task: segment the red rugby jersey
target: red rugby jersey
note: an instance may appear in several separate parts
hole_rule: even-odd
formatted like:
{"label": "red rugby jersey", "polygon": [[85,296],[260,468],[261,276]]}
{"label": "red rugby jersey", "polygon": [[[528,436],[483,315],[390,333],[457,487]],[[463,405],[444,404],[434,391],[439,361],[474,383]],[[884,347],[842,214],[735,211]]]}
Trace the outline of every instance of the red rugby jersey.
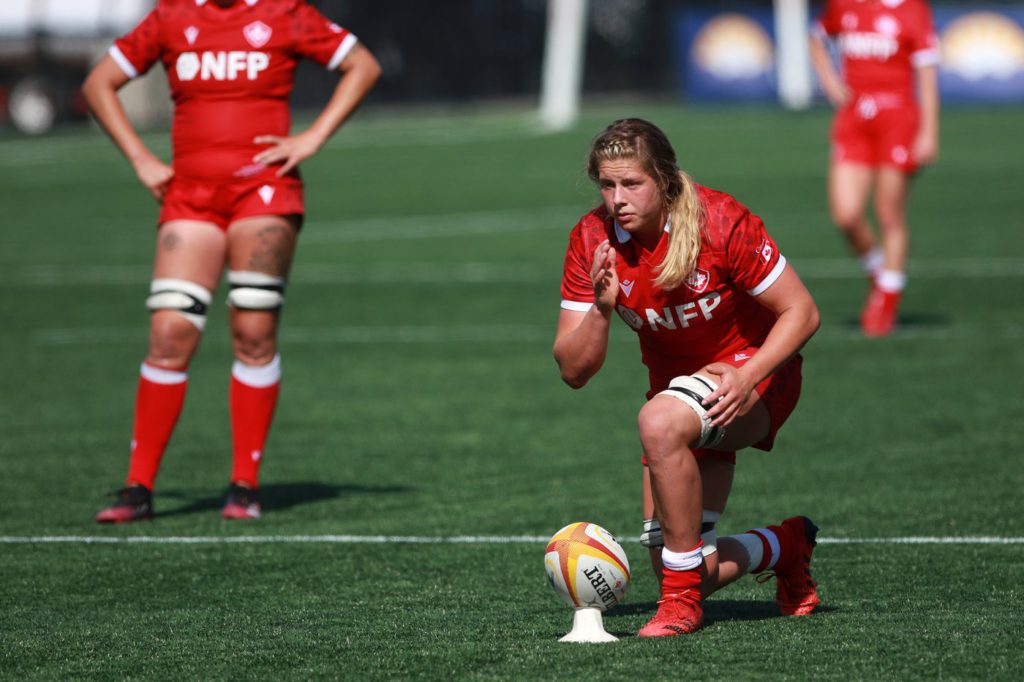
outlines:
{"label": "red rugby jersey", "polygon": [[606,238],[617,253],[616,268],[620,283],[616,309],[621,318],[638,334],[644,363],[650,369],[652,390],[662,390],[671,378],[696,371],[705,365],[762,344],[775,321],[775,315],[754,299],[774,283],[786,267],[786,261],[760,219],[728,194],[697,186],[706,212],[705,230],[696,267],[678,288],[666,291],[654,285],[657,265],[663,260],[670,236],[666,230],[653,253],[645,251],[627,232],[617,225],[603,206],[584,215],[571,232],[564,264],[561,307],[568,310],[587,311],[595,299],[589,272],[596,247]]}
{"label": "red rugby jersey", "polygon": [[819,35],[835,37],[842,58],[846,83],[856,95],[867,94],[889,94],[897,100],[892,105],[914,102],[913,68],[939,64],[940,52],[930,8],[925,0],[829,0],[814,28]]}
{"label": "red rugby jersey", "polygon": [[288,135],[290,126],[289,97],[293,87],[296,64],[306,57],[334,70],[358,41],[349,31],[328,20],[303,0],[239,0],[225,9],[208,0],[160,0],[155,8],[133,31],[115,41],[108,52],[129,77],[135,78],[160,60],[166,70],[174,104],[172,139],[176,174],[196,179],[220,179],[272,175],[276,169],[254,164],[251,158],[267,145],[255,145],[253,139],[260,135]]}

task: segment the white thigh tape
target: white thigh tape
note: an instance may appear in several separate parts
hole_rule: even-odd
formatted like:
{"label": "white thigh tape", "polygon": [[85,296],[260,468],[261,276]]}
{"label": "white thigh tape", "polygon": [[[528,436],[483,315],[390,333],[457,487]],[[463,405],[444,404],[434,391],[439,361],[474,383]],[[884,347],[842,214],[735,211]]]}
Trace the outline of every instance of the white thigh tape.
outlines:
{"label": "white thigh tape", "polygon": [[720,443],[725,434],[725,428],[713,426],[702,401],[717,389],[717,385],[703,376],[695,376],[685,375],[676,378],[671,381],[668,388],[658,394],[675,397],[685,403],[696,413],[701,423],[701,437],[696,447],[710,448]]}

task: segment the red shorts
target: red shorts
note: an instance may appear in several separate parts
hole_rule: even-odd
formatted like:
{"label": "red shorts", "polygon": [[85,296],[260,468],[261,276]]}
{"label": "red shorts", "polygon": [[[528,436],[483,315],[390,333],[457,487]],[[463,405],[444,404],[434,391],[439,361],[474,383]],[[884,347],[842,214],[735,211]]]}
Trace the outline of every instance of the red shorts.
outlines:
{"label": "red shorts", "polygon": [[180,177],[172,178],[159,217],[160,224],[173,220],[198,220],[213,223],[226,230],[231,223],[243,218],[265,215],[302,215],[304,211],[303,184],[300,178],[287,176],[282,178],[236,179],[221,182],[196,180]]}
{"label": "red shorts", "polygon": [[[771,375],[758,384],[754,389],[767,409],[770,417],[769,433],[751,447],[769,452],[773,447],[776,436],[779,430],[793,412],[799,399],[802,383],[802,356],[798,354]],[[720,460],[735,463],[735,452],[696,448],[694,452],[695,457]],[[746,363],[758,349],[750,348],[720,360],[735,367],[739,367]],[[668,386],[670,379],[664,381],[661,388],[651,390],[648,394],[649,399]],[[642,456],[642,464],[647,465],[646,457]]]}
{"label": "red shorts", "polygon": [[889,100],[883,95],[861,95],[837,112],[833,122],[831,137],[833,160],[837,162],[850,162],[875,167],[886,166],[896,168],[909,174],[918,169],[912,156],[913,143],[919,127],[920,112],[916,104],[903,102],[901,98]]}

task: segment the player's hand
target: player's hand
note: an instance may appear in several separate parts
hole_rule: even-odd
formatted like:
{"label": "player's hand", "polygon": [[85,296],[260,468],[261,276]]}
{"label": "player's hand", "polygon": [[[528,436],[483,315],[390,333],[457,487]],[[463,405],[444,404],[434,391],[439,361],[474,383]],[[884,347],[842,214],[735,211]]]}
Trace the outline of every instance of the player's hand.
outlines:
{"label": "player's hand", "polygon": [[916,135],[912,148],[912,157],[918,165],[925,165],[930,164],[936,161],[938,157],[938,141],[937,136],[926,131],[921,131]]}
{"label": "player's hand", "polygon": [[257,144],[266,144],[271,146],[254,156],[254,163],[272,165],[282,164],[276,173],[278,177],[284,176],[304,161],[318,152],[324,141],[308,130],[297,135],[284,137],[271,135],[258,136],[253,140]]}
{"label": "player's hand", "polygon": [[159,203],[163,203],[169,184],[174,176],[174,171],[172,167],[151,154],[147,154],[132,163],[134,169],[140,182],[145,186]]}
{"label": "player's hand", "polygon": [[610,245],[609,240],[604,240],[595,250],[590,273],[595,295],[595,304],[602,313],[607,314],[614,308],[619,290],[619,281],[616,269],[616,252]]}
{"label": "player's hand", "polygon": [[705,368],[706,372],[712,375],[719,387],[705,399],[704,404],[708,410],[707,414],[714,426],[727,426],[738,417],[747,413],[752,406],[753,384],[742,370],[725,363],[713,363]]}

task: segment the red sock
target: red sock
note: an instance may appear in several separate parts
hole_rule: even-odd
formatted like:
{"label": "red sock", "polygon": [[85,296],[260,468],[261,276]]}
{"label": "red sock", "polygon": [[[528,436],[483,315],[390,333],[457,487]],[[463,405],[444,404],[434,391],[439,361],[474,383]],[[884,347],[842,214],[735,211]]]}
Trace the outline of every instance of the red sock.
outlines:
{"label": "red sock", "polygon": [[187,372],[167,370],[143,363],[137,390],[130,465],[127,480],[127,485],[140,484],[152,490],[162,457],[182,409],[187,387]]}
{"label": "red sock", "polygon": [[[672,553],[663,548],[663,574],[661,590],[663,597],[667,595],[695,591],[699,601],[700,597],[700,590],[702,579],[701,568],[703,564],[702,550],[703,542],[701,541],[693,548],[681,553]],[[685,567],[680,570],[675,570],[667,566],[674,561]]]}
{"label": "red sock", "polygon": [[702,581],[701,566],[695,568],[679,571],[663,568],[662,595],[675,594],[690,591],[694,591],[699,595]]}
{"label": "red sock", "polygon": [[261,366],[251,366],[236,360],[233,366],[230,390],[230,402],[233,448],[233,464],[231,481],[256,488],[258,484],[258,471],[267,437],[278,398],[281,372],[279,354],[269,364]]}

